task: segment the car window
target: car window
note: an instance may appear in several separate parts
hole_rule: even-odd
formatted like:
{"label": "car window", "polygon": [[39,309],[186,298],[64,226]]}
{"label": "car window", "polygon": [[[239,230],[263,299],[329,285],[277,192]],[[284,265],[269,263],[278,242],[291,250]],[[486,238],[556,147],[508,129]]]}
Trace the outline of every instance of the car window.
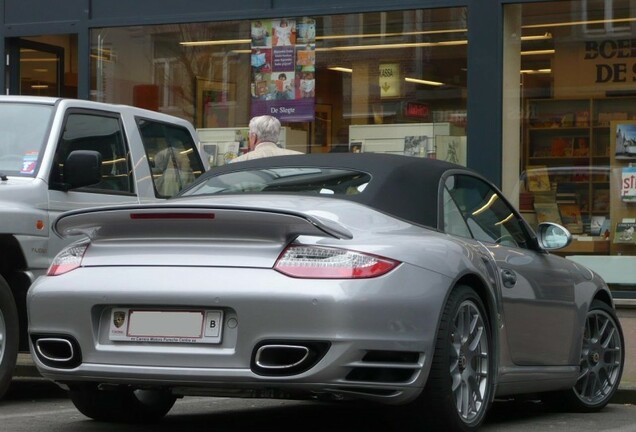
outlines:
{"label": "car window", "polygon": [[450,194],[447,188],[444,188],[443,201],[444,232],[463,237],[472,238],[472,236],[465,219]]}
{"label": "car window", "polygon": [[310,168],[302,167],[286,167],[284,168],[269,168],[238,170],[210,177],[205,181],[184,192],[184,195],[218,194],[239,193],[292,193],[334,195],[353,195],[362,193],[371,179],[370,174],[352,170],[314,167]]}
{"label": "car window", "polygon": [[134,185],[128,149],[119,117],[105,113],[80,111],[69,113],[66,118],[63,132],[57,147],[53,166],[51,172],[51,184],[64,183],[63,165],[70,152],[78,150],[91,150],[99,152],[102,157],[102,166],[101,181],[97,184],[81,188],[82,191],[109,193],[132,193]]}
{"label": "car window", "polygon": [[[529,243],[526,232],[521,222],[513,210],[493,188],[482,180],[472,176],[464,175],[456,175],[448,178],[445,185],[446,191],[451,200],[444,200],[444,227],[448,225],[450,234],[466,236],[465,227],[469,230],[471,237],[484,242],[502,244],[507,246],[527,248]],[[445,220],[448,214],[449,222]]]}
{"label": "car window", "polygon": [[144,148],[150,165],[156,196],[161,197],[172,197],[191,183],[203,173],[204,169],[196,148],[196,144],[187,130],[182,127],[145,119],[136,119],[142,137]]}

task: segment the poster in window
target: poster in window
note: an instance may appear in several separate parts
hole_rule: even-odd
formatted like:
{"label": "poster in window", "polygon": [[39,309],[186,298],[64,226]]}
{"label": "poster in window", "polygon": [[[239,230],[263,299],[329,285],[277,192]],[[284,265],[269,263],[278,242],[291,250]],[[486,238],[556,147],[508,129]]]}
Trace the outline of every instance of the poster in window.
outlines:
{"label": "poster in window", "polygon": [[628,223],[620,222],[616,224],[614,236],[614,243],[619,243],[636,244],[636,223]]}
{"label": "poster in window", "polygon": [[467,141],[466,136],[451,136],[437,135],[435,139],[435,146],[436,158],[438,159],[465,166],[467,165]]}
{"label": "poster in window", "polygon": [[617,159],[629,159],[636,158],[636,121],[623,120],[619,121],[612,121],[610,131],[611,135],[610,137],[616,160]]}
{"label": "poster in window", "polygon": [[528,166],[526,171],[527,187],[528,191],[533,192],[547,192],[551,190],[551,185],[548,172],[547,166],[543,165],[539,165],[535,166]]}
{"label": "poster in window", "polygon": [[621,169],[621,200],[624,202],[636,202],[636,167],[628,166]]}
{"label": "poster in window", "polygon": [[316,81],[315,76],[316,49],[315,42],[315,19],[306,17],[297,19],[282,18],[278,19],[253,21],[251,27],[251,69],[252,73],[251,92],[251,116],[271,115],[285,122],[305,122],[314,120],[314,109]]}
{"label": "poster in window", "polygon": [[536,217],[538,223],[547,222],[551,222],[555,223],[562,224],[559,209],[556,203],[539,203],[535,202],[534,205]]}
{"label": "poster in window", "polygon": [[404,141],[404,155],[411,156],[416,156],[420,157],[425,155],[427,150],[428,144],[428,136],[421,135],[423,136],[405,136]]}

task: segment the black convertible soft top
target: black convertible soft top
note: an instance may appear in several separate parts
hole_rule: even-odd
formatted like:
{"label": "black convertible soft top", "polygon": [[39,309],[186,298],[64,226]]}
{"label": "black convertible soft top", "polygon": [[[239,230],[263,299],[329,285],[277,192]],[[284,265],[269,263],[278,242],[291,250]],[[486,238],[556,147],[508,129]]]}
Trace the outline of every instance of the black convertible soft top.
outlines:
{"label": "black convertible soft top", "polygon": [[351,195],[338,195],[337,198],[355,201],[384,212],[412,222],[436,228],[438,224],[438,197],[440,189],[440,181],[448,171],[476,173],[462,166],[434,159],[398,155],[374,153],[349,153],[323,154],[311,154],[269,157],[245,161],[213,168],[201,176],[189,187],[178,195],[186,194],[188,190],[212,177],[232,172],[254,169],[287,167],[304,168],[314,167],[347,169],[368,173],[373,178],[362,194]]}

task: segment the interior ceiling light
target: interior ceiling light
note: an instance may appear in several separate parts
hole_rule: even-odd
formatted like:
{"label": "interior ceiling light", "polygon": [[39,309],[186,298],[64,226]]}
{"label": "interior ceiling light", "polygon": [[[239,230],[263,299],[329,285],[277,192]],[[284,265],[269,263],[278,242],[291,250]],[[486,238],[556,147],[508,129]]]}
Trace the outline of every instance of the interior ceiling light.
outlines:
{"label": "interior ceiling light", "polygon": [[218,40],[196,41],[180,42],[180,45],[187,46],[200,46],[221,45],[244,44],[251,43],[251,39],[232,39],[230,40]]}
{"label": "interior ceiling light", "polygon": [[336,66],[338,67],[329,67],[328,69],[330,70],[347,73],[352,73],[354,69],[342,67]]}
{"label": "interior ceiling light", "polygon": [[21,57],[20,62],[57,62],[60,61],[56,58],[22,58]]}
{"label": "interior ceiling light", "polygon": [[[467,29],[463,28],[461,29],[451,29],[388,33],[353,34],[316,36],[316,40],[334,40],[364,38],[393,37],[412,36],[466,33]],[[410,44],[387,44],[362,46],[368,49],[380,49],[375,47],[403,48],[405,47],[459,45],[467,44],[467,40],[451,40],[453,41],[431,42],[417,42]],[[180,42],[180,45],[187,46],[205,46],[222,45],[245,44],[251,43],[251,39],[227,39],[225,40],[188,41],[184,42]],[[523,41],[552,39],[552,34],[548,32],[540,35],[530,35],[520,37]],[[350,47],[349,50],[362,49],[364,48]],[[244,50],[234,50],[234,52],[244,53]],[[536,26],[524,26],[524,28],[532,28]],[[337,49],[342,47],[332,47]],[[317,50],[323,50],[328,48],[319,49]]]}
{"label": "interior ceiling light", "polygon": [[523,74],[548,74],[552,72],[552,70],[550,69],[527,69],[523,70],[520,70],[520,73]]}
{"label": "interior ceiling light", "polygon": [[540,24],[526,25],[522,26],[522,28],[541,28],[552,27],[573,26],[594,24],[615,23],[623,23],[632,22],[636,21],[636,18],[616,18],[618,19],[600,20],[572,21],[567,22],[549,23]]}
{"label": "interior ceiling light", "polygon": [[555,53],[555,49],[547,49],[545,50],[537,50],[521,51],[520,54],[523,55],[542,55],[553,54]]}
{"label": "interior ceiling light", "polygon": [[433,81],[420,79],[415,78],[405,77],[404,80],[408,82],[433,86],[441,86],[445,85],[444,83],[440,82]]}
{"label": "interior ceiling light", "polygon": [[316,52],[333,51],[348,51],[369,50],[388,49],[407,48],[426,47],[449,46],[465,45],[469,42],[466,40],[450,40],[452,41],[432,42],[422,42],[406,43],[384,44],[358,45],[326,47],[316,48]]}
{"label": "interior ceiling light", "polygon": [[521,36],[520,40],[524,41],[527,41],[544,40],[552,39],[552,34],[548,32],[545,33],[541,35],[531,35]]}
{"label": "interior ceiling light", "polygon": [[388,33],[360,34],[336,35],[316,36],[316,40],[334,40],[341,39],[364,38],[390,37],[409,36],[428,35],[441,34],[462,33],[466,33],[468,29],[447,29],[443,30],[414,31],[410,32]]}
{"label": "interior ceiling light", "polygon": [[[316,36],[316,40],[333,40],[342,39],[365,38],[390,37],[427,35],[445,34],[460,33],[466,33],[467,29],[444,29],[442,30],[414,31],[410,32],[388,33],[358,34],[336,35]],[[238,44],[246,44],[251,43],[251,39],[229,39],[225,40],[190,41],[180,42],[180,45],[187,46],[225,45]]]}

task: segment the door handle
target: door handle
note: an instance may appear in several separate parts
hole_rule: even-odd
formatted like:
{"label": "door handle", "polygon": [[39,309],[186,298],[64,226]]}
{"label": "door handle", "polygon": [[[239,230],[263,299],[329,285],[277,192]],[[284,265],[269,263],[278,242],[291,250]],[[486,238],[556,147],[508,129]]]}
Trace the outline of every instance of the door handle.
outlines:
{"label": "door handle", "polygon": [[505,269],[504,268],[501,272],[502,281],[505,288],[512,288],[516,284],[517,280],[516,274],[511,270]]}

